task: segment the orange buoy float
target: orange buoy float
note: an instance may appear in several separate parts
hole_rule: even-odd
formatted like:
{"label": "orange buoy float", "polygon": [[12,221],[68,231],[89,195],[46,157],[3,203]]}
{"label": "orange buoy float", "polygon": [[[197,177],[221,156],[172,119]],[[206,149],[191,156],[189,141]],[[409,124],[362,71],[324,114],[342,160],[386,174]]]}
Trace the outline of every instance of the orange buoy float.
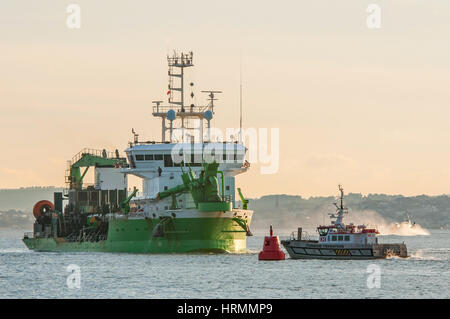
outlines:
{"label": "orange buoy float", "polygon": [[281,250],[278,236],[273,236],[273,232],[272,225],[270,227],[270,236],[265,236],[264,240],[263,249],[259,254],[258,258],[260,259],[258,260],[285,260],[285,255],[283,251]]}
{"label": "orange buoy float", "polygon": [[49,211],[53,211],[54,209],[54,204],[51,202],[47,200],[41,200],[34,205],[33,210],[33,214],[36,219],[44,214]]}

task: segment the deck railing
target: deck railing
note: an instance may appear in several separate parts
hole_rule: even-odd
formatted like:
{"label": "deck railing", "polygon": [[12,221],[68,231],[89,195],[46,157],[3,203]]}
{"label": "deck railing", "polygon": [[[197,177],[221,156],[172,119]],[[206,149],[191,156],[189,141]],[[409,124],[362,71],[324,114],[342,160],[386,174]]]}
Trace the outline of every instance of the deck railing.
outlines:
{"label": "deck railing", "polygon": [[73,157],[71,161],[72,164],[77,162],[79,160],[86,154],[102,157],[109,158],[117,158],[116,154],[117,153],[104,150],[92,149],[88,148],[84,148]]}
{"label": "deck railing", "polygon": [[192,106],[186,106],[182,109],[183,108],[179,105],[176,105],[172,106],[153,106],[153,114],[166,114],[169,110],[173,110],[179,115],[186,114],[184,115],[196,114],[200,114],[204,112],[209,107],[207,106],[196,106],[190,107]]}

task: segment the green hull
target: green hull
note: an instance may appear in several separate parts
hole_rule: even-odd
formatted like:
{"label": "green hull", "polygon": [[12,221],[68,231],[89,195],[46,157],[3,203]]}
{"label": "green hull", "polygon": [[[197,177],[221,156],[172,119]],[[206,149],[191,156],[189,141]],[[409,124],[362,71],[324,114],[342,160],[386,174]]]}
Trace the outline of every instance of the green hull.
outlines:
{"label": "green hull", "polygon": [[205,218],[170,218],[165,222],[159,237],[155,237],[155,231],[161,219],[110,219],[107,240],[95,242],[82,241],[78,242],[68,242],[63,238],[23,238],[24,242],[29,249],[40,251],[60,251],[103,252],[148,253],[176,253],[199,252],[218,252],[241,253],[246,251],[246,240],[247,232],[235,221],[231,218],[222,218],[209,217]]}

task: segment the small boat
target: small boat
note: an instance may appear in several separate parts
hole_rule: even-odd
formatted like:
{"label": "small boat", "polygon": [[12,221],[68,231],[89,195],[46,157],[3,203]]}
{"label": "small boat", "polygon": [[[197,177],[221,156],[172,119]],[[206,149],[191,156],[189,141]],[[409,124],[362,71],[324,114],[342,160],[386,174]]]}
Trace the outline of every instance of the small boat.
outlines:
{"label": "small boat", "polygon": [[348,214],[348,209],[344,207],[344,191],[341,185],[339,185],[340,197],[340,204],[334,203],[338,212],[334,214],[330,214],[331,224],[317,227],[317,231],[319,235],[319,240],[311,240],[308,238],[302,238],[302,227],[298,228],[297,236],[295,239],[294,232],[289,240],[282,240],[281,242],[292,259],[379,259],[394,256],[403,257],[407,257],[407,249],[405,243],[379,243],[377,235],[380,233],[375,228],[368,228],[364,225],[344,224],[343,220],[344,216]]}
{"label": "small boat", "polygon": [[395,223],[396,227],[398,228],[402,228],[402,226],[406,226],[407,228],[412,229],[416,227],[416,223],[411,221],[411,218],[409,214],[406,214],[406,216],[405,220],[400,223]]}

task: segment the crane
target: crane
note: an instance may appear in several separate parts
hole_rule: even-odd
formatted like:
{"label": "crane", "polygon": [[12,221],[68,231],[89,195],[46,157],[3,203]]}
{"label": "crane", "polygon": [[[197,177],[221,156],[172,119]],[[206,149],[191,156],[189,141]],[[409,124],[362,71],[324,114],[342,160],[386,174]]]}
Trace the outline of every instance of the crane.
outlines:
{"label": "crane", "polygon": [[[76,154],[70,163],[70,166],[66,175],[66,182],[70,184],[70,189],[74,189],[81,190],[82,188],[83,180],[86,174],[90,167],[123,167],[127,165],[126,159],[119,156],[119,152],[111,153],[106,152],[106,150],[101,150],[84,149],[77,154]],[[81,172],[81,168],[86,167],[82,174]]]}

